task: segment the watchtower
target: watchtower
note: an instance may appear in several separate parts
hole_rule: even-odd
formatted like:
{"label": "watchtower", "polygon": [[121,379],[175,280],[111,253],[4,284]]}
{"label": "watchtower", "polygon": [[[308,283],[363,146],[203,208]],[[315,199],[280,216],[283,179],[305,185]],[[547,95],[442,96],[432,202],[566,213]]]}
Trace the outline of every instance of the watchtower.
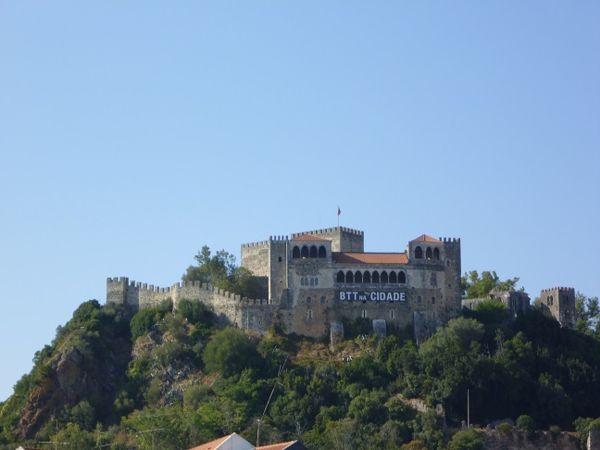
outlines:
{"label": "watchtower", "polygon": [[574,328],[575,324],[576,311],[575,304],[575,289],[566,287],[555,287],[542,290],[540,294],[540,306],[558,321],[563,327]]}

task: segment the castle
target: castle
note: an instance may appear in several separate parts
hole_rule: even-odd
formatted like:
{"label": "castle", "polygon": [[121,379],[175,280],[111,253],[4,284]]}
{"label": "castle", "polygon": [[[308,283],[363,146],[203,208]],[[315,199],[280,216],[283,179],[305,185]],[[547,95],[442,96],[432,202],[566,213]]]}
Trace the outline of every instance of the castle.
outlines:
{"label": "castle", "polygon": [[364,252],[364,232],[343,227],[336,227],[292,234],[291,236],[271,236],[268,240],[241,245],[241,265],[265,281],[268,294],[266,299],[247,299],[201,283],[177,283],[167,289],[134,282],[125,277],[107,279],[107,302],[127,304],[136,309],[154,305],[170,297],[175,305],[182,299],[200,301],[212,307],[216,314],[242,328],[264,332],[274,323],[280,324],[286,331],[319,338],[329,333],[332,322],[337,330],[342,322],[367,319],[385,327],[391,325],[397,328],[413,327],[418,337],[429,334],[440,325],[459,314],[461,309],[460,278],[461,274],[460,239],[433,238],[424,234],[409,242],[405,251],[386,253]]}
{"label": "castle", "polygon": [[[267,295],[265,299],[250,299],[198,282],[178,283],[166,288],[134,282],[125,277],[107,279],[107,302],[125,304],[135,309],[151,306],[170,298],[175,306],[183,299],[202,302],[210,306],[221,319],[242,328],[264,333],[272,324],[279,324],[286,332],[315,337],[321,337],[330,333],[333,340],[343,334],[343,324],[363,319],[372,323],[374,332],[383,335],[390,326],[399,329],[411,328],[417,343],[431,334],[435,329],[460,313],[463,306],[473,308],[477,302],[463,304],[461,297],[461,261],[460,238],[434,238],[424,234],[410,241],[404,251],[384,253],[364,251],[364,232],[340,226],[297,233],[290,236],[271,236],[268,240],[241,245],[241,265],[263,281]],[[543,294],[547,311],[569,327],[574,320],[564,307],[574,300],[574,293],[558,290]],[[526,296],[498,294],[508,307],[522,310],[530,305]]]}

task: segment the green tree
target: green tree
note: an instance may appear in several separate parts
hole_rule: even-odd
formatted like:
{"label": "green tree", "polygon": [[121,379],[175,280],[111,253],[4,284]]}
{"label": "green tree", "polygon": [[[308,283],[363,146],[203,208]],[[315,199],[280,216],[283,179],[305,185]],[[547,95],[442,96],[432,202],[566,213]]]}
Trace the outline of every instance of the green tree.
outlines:
{"label": "green tree", "polygon": [[593,331],[600,335],[600,303],[598,297],[588,297],[578,291],[575,298],[576,314],[576,329],[581,332],[590,333]]}
{"label": "green tree", "polygon": [[246,368],[260,368],[262,364],[262,359],[257,350],[255,342],[243,331],[236,328],[228,327],[215,333],[208,343],[204,351],[203,358],[206,369],[210,372],[219,372],[226,377],[240,372]]}
{"label": "green tree", "polygon": [[480,276],[477,271],[471,271],[466,273],[461,279],[461,290],[462,288],[464,298],[482,298],[488,295],[491,290],[496,288],[500,290],[509,290],[514,289],[519,280],[518,277],[501,281],[495,271],[483,271]]}
{"label": "green tree", "polygon": [[188,267],[181,279],[185,282],[195,281],[203,283],[207,283],[219,288],[241,295],[251,298],[265,298],[267,294],[266,289],[266,285],[260,277],[253,276],[251,272],[244,268],[236,266],[235,257],[225,250],[218,251],[213,255],[209,247],[205,245],[195,257],[197,265]]}
{"label": "green tree", "polygon": [[531,416],[527,415],[520,415],[516,420],[515,424],[517,429],[524,432],[531,433],[536,430],[535,429],[535,421]]}
{"label": "green tree", "polygon": [[81,429],[78,424],[68,423],[65,427],[56,433],[50,440],[62,449],[71,450],[92,449],[95,444],[95,440],[93,434]]}
{"label": "green tree", "polygon": [[183,281],[198,281],[202,283],[208,283],[218,287],[221,284],[232,274],[235,269],[235,257],[224,250],[217,251],[213,256],[209,247],[205,245],[194,258],[197,262],[197,266],[189,266],[182,278]]}
{"label": "green tree", "polygon": [[480,434],[476,430],[471,429],[466,431],[460,431],[454,434],[451,439],[448,445],[449,450],[484,450],[483,440]]}
{"label": "green tree", "polygon": [[156,324],[170,312],[172,311],[172,302],[170,299],[162,302],[156,307],[145,308],[140,310],[131,318],[130,325],[131,336],[134,341],[139,337],[144,335],[150,331]]}
{"label": "green tree", "polygon": [[382,391],[371,391],[363,390],[358,396],[354,397],[350,403],[348,411],[348,416],[362,423],[367,423],[369,422],[381,425],[387,419],[387,411],[384,404],[385,396]]}

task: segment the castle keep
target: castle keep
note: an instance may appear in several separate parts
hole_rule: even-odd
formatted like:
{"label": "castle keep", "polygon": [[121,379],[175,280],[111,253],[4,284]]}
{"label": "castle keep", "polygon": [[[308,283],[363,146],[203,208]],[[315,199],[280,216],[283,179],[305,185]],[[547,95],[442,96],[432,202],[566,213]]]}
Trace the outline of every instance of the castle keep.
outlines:
{"label": "castle keep", "polygon": [[241,264],[266,283],[268,294],[266,299],[248,299],[198,283],[178,283],[169,288],[162,288],[130,281],[126,278],[108,278],[107,283],[107,302],[127,304],[136,309],[152,305],[171,297],[175,306],[182,299],[200,301],[212,307],[216,314],[231,323],[243,328],[264,332],[273,322],[282,325],[286,331],[319,338],[333,330],[340,330],[340,323],[363,319],[371,320],[380,332],[390,325],[397,328],[412,327],[418,341],[454,316],[460,315],[461,305],[460,277],[461,273],[460,239],[438,238],[422,235],[410,241],[404,251],[385,253],[364,252],[364,232],[343,227],[336,227],[280,236],[273,236],[265,241],[241,245]]}

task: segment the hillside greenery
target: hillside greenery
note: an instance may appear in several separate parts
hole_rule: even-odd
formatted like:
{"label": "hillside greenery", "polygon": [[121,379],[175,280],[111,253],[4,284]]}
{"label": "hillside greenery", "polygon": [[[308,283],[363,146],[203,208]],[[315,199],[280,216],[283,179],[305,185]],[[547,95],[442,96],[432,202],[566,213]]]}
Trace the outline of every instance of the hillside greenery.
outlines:
{"label": "hillside greenery", "polygon": [[[94,300],[83,303],[64,327],[58,327],[54,341],[35,354],[33,370],[16,383],[13,395],[0,405],[0,449],[12,449],[25,443],[37,448],[86,449],[185,449],[235,431],[255,443],[259,424],[262,443],[301,438],[309,449],[482,449],[482,437],[477,431],[458,431],[466,416],[466,393],[469,389],[471,422],[482,426],[494,420],[516,419],[516,428],[533,436],[536,429],[575,430],[583,436],[591,427],[599,426],[600,408],[600,342],[597,301],[580,295],[578,330],[568,330],[535,309],[511,322],[501,302],[489,301],[449,322],[418,347],[403,330],[394,330],[387,338],[366,337],[361,323],[349,328],[347,339],[332,351],[324,342],[285,334],[274,328],[264,336],[250,335],[238,329],[221,325],[207,306],[182,299],[175,311],[170,301],[132,314],[122,307],[111,305],[102,306]],[[216,282],[211,270],[204,280]],[[439,413],[444,412],[447,428]]]}

